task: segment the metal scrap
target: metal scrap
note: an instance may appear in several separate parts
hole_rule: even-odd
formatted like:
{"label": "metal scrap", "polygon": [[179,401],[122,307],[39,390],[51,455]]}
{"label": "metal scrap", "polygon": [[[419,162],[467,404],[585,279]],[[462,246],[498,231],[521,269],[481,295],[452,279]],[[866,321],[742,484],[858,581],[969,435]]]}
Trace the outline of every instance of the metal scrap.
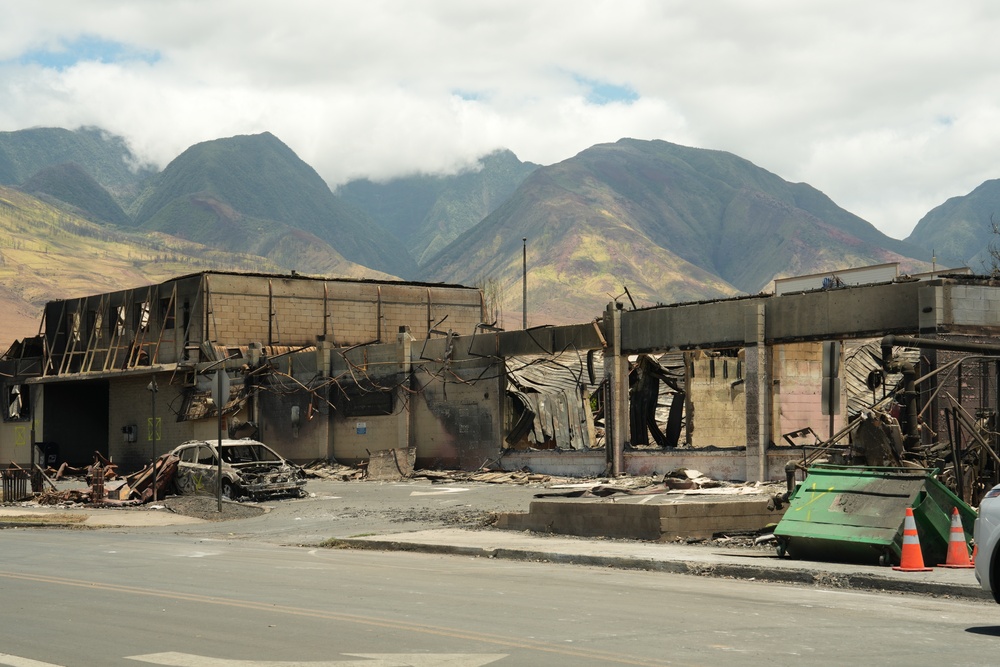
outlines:
{"label": "metal scrap", "polygon": [[[34,495],[36,502],[46,505],[65,504],[96,504],[121,506],[146,504],[153,499],[153,470],[156,465],[156,495],[158,499],[166,496],[173,482],[178,460],[176,456],[164,454],[151,465],[124,477],[118,477],[117,466],[95,451],[94,463],[88,467],[74,468],[64,464],[57,470],[49,469],[43,472],[39,467],[39,478],[47,480],[51,487],[50,491],[35,490]],[[53,475],[58,479],[64,479],[68,471],[85,479],[88,488],[59,490],[49,477]]]}

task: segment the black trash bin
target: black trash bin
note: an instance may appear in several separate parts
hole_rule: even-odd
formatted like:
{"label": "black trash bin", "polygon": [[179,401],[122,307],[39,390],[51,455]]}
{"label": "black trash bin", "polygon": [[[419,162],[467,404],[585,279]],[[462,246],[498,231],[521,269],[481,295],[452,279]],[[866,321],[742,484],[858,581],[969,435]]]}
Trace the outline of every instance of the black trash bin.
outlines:
{"label": "black trash bin", "polygon": [[58,443],[52,442],[39,442],[37,444],[42,456],[41,464],[43,468],[57,468],[59,460],[59,447]]}

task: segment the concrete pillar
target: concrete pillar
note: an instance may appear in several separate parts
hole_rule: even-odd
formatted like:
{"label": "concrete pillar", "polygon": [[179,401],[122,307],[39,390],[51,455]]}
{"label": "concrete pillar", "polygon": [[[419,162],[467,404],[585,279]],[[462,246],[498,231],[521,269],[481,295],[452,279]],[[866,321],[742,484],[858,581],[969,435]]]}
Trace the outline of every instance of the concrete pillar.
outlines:
{"label": "concrete pillar", "polygon": [[605,406],[607,459],[612,476],[624,473],[623,451],[629,429],[628,382],[628,357],[622,354],[621,335],[621,323],[622,313],[621,304],[612,301],[606,308],[604,320],[604,335],[607,341],[607,346],[604,351],[604,368],[607,381],[607,402]]}
{"label": "concrete pillar", "polygon": [[[945,291],[942,286],[931,283],[920,288],[918,292],[918,304],[919,312],[918,317],[920,338],[937,338],[940,324],[945,321]],[[923,409],[927,401],[935,400],[938,393],[939,375],[934,375],[920,385],[919,390],[920,394],[918,409]],[[944,425],[939,422],[939,410],[934,407],[923,412],[932,432],[941,433]],[[920,371],[925,373],[938,367],[938,351],[933,349],[923,349],[920,356],[927,361],[927,366]]]}
{"label": "concrete pillar", "polygon": [[[316,369],[318,376],[328,378],[332,376],[333,343],[327,340],[325,335],[317,338],[316,353]],[[329,415],[324,426],[326,434],[326,456],[328,460],[334,460],[334,447],[332,423],[334,412],[331,408],[320,413],[328,411]],[[322,399],[329,405],[332,399],[331,385],[328,383],[322,390]],[[255,365],[260,352],[260,344],[251,342],[251,347],[256,346],[257,357],[251,356]],[[260,425],[259,416],[260,408],[259,401],[255,401],[255,417]]]}
{"label": "concrete pillar", "polygon": [[769,418],[772,392],[771,351],[765,344],[765,303],[756,303],[748,306],[744,316],[745,330],[745,350],[746,372],[745,376],[746,400],[746,473],[747,481],[764,481],[768,480],[767,461],[767,449],[771,439],[771,422]]}
{"label": "concrete pillar", "polygon": [[409,332],[409,328],[401,325],[397,338],[399,350],[400,376],[400,383],[396,390],[395,404],[397,411],[397,437],[396,448],[405,449],[410,447],[410,438],[412,430],[413,411],[409,410],[409,401],[411,397],[409,393],[412,367],[411,354],[412,343],[414,339]]}

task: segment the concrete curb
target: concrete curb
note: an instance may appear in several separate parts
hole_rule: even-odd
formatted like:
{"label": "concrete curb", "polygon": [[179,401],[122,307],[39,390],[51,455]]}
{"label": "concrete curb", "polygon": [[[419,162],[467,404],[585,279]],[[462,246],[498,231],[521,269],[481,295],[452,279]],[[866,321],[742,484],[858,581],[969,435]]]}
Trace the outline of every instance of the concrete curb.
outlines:
{"label": "concrete curb", "polygon": [[724,563],[718,564],[679,560],[654,560],[639,558],[558,553],[522,549],[473,547],[357,538],[334,538],[324,542],[322,547],[379,551],[397,551],[447,555],[455,555],[529,562],[545,562],[659,572],[817,586],[830,588],[916,594],[993,601],[992,596],[976,586],[914,580],[908,581],[866,573],[842,574],[809,567],[796,568]]}
{"label": "concrete curb", "polygon": [[85,525],[81,522],[49,522],[41,520],[34,521],[30,520],[13,522],[0,520],[0,529],[5,530],[9,530],[23,528],[48,528],[71,529],[90,529],[93,527]]}

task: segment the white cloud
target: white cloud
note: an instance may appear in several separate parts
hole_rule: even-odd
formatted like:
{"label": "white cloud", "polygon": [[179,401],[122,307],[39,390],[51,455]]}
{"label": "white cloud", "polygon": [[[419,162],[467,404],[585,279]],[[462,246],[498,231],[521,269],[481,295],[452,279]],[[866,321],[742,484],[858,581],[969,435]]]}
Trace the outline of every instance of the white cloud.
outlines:
{"label": "white cloud", "polygon": [[[381,178],[417,171],[455,171],[496,147],[510,147],[521,159],[547,164],[565,159],[594,144],[626,137],[666,140],[736,153],[787,179],[808,182],[893,236],[905,237],[926,210],[999,174],[994,156],[1000,152],[1000,104],[993,38],[1000,30],[1000,6],[978,3],[766,0],[760,3],[572,0],[470,2],[443,0],[403,3],[385,0],[197,1],[130,2],[126,0],[16,0],[5,2],[5,19],[0,25],[0,131],[45,125],[72,127],[91,123],[125,136],[142,156],[162,166],[196,141],[268,130],[286,142],[333,185],[358,176]],[[108,56],[57,69],[40,67],[38,55],[81,44],[109,45]],[[595,90],[634,91],[637,99],[594,104]]]}

